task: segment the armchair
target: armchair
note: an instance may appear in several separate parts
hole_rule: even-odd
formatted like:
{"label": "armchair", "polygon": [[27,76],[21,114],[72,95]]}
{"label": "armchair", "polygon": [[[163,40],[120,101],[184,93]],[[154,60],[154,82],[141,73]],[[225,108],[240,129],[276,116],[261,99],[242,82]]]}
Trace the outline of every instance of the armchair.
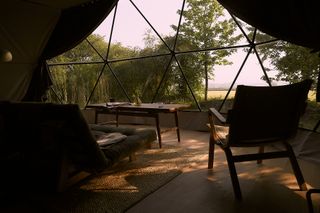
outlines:
{"label": "armchair", "polygon": [[[269,87],[250,86],[240,85],[237,87],[232,109],[229,110],[226,118],[213,108],[209,108],[209,117],[210,135],[209,148],[208,169],[212,169],[214,160],[214,146],[217,145],[223,150],[226,156],[235,196],[238,200],[242,200],[242,195],[235,165],[236,162],[251,161],[256,159],[259,164],[264,159],[268,159],[288,157],[292,166],[296,178],[301,191],[306,189],[306,185],[303,176],[292,148],[287,139],[294,137],[298,129],[300,116],[304,113],[307,103],[307,96],[313,80],[305,80],[301,82],[289,85]],[[231,147],[258,147],[258,153],[233,155]],[[269,145],[275,143],[282,144],[285,149],[278,151],[264,152],[264,146]],[[223,126],[216,125],[218,120]]]}

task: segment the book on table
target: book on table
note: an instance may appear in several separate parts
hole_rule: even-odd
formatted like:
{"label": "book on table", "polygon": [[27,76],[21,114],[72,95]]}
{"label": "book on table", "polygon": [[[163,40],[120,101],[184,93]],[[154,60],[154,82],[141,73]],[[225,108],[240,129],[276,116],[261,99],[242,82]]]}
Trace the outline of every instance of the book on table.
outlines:
{"label": "book on table", "polygon": [[131,103],[129,102],[107,102],[106,104],[107,108],[109,105],[110,107],[117,106],[127,105],[131,105]]}

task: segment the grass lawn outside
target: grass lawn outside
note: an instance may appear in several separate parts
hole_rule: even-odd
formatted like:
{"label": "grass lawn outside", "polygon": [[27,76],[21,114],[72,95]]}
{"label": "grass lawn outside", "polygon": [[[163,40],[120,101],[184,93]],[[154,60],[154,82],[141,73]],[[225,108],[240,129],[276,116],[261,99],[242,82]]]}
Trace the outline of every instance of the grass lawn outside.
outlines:
{"label": "grass lawn outside", "polygon": [[[208,93],[208,99],[224,99],[228,91],[229,90],[209,90]],[[311,101],[315,101],[316,99],[316,92],[314,91],[310,91],[308,95],[308,99]],[[230,91],[230,92],[228,96],[229,99],[233,98],[235,94],[235,90],[234,90]]]}

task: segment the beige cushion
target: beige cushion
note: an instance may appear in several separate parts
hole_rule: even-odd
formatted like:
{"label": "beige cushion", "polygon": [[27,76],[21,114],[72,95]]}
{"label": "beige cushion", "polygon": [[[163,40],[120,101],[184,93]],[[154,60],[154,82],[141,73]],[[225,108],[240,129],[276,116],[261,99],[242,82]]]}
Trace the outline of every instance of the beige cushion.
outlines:
{"label": "beige cushion", "polygon": [[120,142],[127,138],[127,136],[119,132],[106,133],[101,131],[92,130],[92,134],[93,134],[96,140],[100,147],[107,146],[116,143]]}

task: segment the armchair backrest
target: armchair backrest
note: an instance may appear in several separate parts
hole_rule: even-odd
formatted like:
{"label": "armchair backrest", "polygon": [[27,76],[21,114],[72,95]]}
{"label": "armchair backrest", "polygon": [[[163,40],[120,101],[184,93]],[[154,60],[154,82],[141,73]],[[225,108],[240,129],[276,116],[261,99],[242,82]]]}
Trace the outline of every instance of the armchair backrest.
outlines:
{"label": "armchair backrest", "polygon": [[232,110],[229,111],[227,119],[230,125],[229,134],[229,143],[234,146],[244,144],[267,142],[271,142],[282,139],[286,139],[294,135],[297,131],[299,123],[300,117],[304,112],[307,104],[308,93],[313,81],[308,79],[300,82],[288,85],[268,87],[239,85],[236,90],[233,106]]}

